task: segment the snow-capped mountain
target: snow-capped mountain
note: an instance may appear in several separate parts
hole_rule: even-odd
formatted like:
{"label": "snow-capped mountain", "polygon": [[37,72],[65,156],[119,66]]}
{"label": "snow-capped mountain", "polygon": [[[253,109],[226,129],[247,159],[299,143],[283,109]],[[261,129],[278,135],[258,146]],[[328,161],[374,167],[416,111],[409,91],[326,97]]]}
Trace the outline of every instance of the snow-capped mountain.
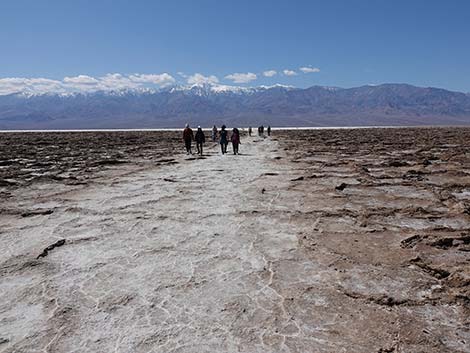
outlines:
{"label": "snow-capped mountain", "polygon": [[230,94],[245,95],[249,95],[265,91],[274,88],[283,88],[287,90],[296,89],[292,86],[277,84],[270,86],[245,87],[219,84],[209,84],[205,83],[201,84],[196,84],[185,86],[174,86],[166,90],[173,92],[184,92],[189,95],[195,95],[208,97],[212,95]]}
{"label": "snow-capped mountain", "polygon": [[14,94],[0,96],[0,129],[50,129],[93,128],[137,128],[180,127],[186,122],[196,125],[208,126],[225,124],[242,126],[263,124],[277,126],[348,126],[371,125],[395,125],[470,124],[470,96],[465,93],[453,92],[436,88],[424,88],[403,84],[371,85],[347,89],[335,87],[315,86],[303,89],[280,85],[253,87],[242,87],[217,84],[196,84],[189,86],[174,86],[161,89],[132,89],[83,93],[51,94],[34,95],[21,92]]}

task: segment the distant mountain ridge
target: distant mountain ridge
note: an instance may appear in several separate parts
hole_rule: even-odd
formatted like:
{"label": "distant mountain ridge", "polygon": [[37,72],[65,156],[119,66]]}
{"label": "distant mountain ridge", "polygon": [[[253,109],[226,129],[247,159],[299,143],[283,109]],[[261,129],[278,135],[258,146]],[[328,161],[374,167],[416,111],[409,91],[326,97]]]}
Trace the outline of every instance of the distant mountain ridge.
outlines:
{"label": "distant mountain ridge", "polygon": [[241,87],[212,84],[176,86],[160,90],[131,90],[107,92],[29,95],[21,93],[0,96],[0,129],[75,129],[98,128],[147,128],[180,127],[186,122],[207,127],[224,123],[231,126],[255,126],[262,124],[276,126],[364,126],[373,125],[382,126],[405,125],[470,125],[470,93],[454,92],[438,88],[425,88],[404,84],[392,84],[372,85],[350,88],[315,86],[303,89],[280,85],[253,87]]}

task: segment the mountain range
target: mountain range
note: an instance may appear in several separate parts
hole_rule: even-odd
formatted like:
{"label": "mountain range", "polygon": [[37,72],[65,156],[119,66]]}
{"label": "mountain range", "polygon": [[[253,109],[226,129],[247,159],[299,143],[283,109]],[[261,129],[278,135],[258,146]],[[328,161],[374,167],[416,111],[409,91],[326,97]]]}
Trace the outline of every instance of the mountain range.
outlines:
{"label": "mountain range", "polygon": [[165,128],[180,127],[187,123],[207,127],[224,124],[231,126],[257,126],[261,124],[275,126],[363,126],[470,125],[470,94],[450,91],[438,88],[426,88],[403,84],[370,85],[353,88],[315,86],[307,88],[297,88],[279,85],[250,88],[212,84],[198,84],[191,86],[176,86],[158,90],[128,90],[105,92],[62,94],[26,94],[21,92],[0,96],[0,129],[83,129],[116,128]]}

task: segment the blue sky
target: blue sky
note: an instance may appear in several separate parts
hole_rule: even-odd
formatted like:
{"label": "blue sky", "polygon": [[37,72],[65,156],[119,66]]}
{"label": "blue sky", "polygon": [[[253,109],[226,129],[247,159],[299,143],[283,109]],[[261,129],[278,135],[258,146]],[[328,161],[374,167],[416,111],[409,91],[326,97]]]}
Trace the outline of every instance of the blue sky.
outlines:
{"label": "blue sky", "polygon": [[[441,1],[410,0],[276,1],[221,1],[201,0],[197,1],[103,0],[84,1],[74,0],[0,0],[0,78],[43,78],[58,80],[84,75],[91,78],[106,77],[107,74],[118,73],[126,77],[137,72],[142,83],[151,76],[157,82],[170,83],[159,75],[166,73],[177,83],[185,83],[198,72],[204,79],[215,78],[222,84],[258,85],[279,83],[303,87],[314,85],[326,85],[347,87],[388,82],[403,82],[421,86],[434,86],[470,93],[470,1],[463,0]],[[271,78],[262,73],[269,70],[277,71]]]}

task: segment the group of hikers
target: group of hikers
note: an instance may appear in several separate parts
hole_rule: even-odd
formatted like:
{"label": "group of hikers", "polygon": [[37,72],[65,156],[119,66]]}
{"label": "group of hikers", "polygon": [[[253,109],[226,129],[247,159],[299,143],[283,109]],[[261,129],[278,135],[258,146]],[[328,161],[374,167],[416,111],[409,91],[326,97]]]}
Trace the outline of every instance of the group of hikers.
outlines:
{"label": "group of hikers", "polygon": [[[258,135],[260,136],[264,136],[264,126],[262,125],[258,127]],[[267,128],[267,133],[269,137],[271,134],[271,128],[269,125]],[[248,129],[248,132],[249,136],[252,136],[252,130],[251,125]]]}
{"label": "group of hikers", "polygon": [[[214,124],[211,133],[211,137],[213,142],[219,141],[222,154],[226,154],[229,141],[232,143],[233,154],[235,155],[239,154],[240,134],[238,128],[233,128],[229,139],[227,128],[223,124],[219,132],[217,128]],[[195,141],[197,148],[197,153],[202,156],[203,152],[203,146],[205,142],[205,135],[200,125],[199,127],[198,125],[196,134],[194,135],[193,131],[187,123],[183,132],[183,138],[187,154],[192,154],[192,142]],[[257,128],[259,136],[264,136],[264,125]],[[248,129],[249,136],[253,135],[251,125]],[[269,125],[267,129],[268,137],[271,133],[271,128]]]}

